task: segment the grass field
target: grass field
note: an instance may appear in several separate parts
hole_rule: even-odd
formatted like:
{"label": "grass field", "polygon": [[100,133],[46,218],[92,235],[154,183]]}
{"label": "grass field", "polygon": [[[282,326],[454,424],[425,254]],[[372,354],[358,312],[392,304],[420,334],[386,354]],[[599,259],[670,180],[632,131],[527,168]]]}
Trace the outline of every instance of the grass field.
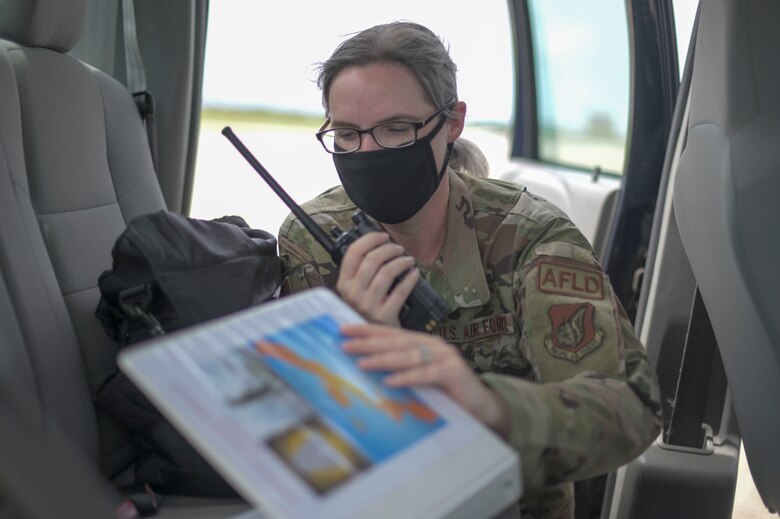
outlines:
{"label": "grass field", "polygon": [[225,122],[229,121],[233,124],[252,124],[270,126],[278,126],[308,128],[318,129],[324,121],[323,116],[279,112],[261,109],[253,110],[233,110],[225,108],[211,107],[204,107],[201,116],[201,125],[206,126],[224,126]]}

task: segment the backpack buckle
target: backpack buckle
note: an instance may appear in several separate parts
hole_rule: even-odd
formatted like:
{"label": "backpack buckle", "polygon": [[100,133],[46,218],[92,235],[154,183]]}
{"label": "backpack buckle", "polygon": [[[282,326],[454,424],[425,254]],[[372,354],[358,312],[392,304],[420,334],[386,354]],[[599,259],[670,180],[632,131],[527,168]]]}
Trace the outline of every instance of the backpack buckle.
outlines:
{"label": "backpack buckle", "polygon": [[153,315],[146,311],[153,298],[152,289],[150,283],[133,287],[120,291],[118,295],[118,303],[121,310],[132,319],[141,319],[149,329],[150,336],[159,336],[165,333],[159,322]]}

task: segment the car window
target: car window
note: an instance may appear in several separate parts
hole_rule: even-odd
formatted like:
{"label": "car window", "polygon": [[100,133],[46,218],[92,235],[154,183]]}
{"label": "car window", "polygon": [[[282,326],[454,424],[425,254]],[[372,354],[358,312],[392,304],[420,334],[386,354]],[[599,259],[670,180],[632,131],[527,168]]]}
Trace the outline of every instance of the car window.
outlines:
{"label": "car window", "polygon": [[624,0],[602,0],[598,2],[584,2],[577,0],[529,0],[528,5],[535,69],[538,127],[538,154],[541,161],[589,169],[598,167],[606,172],[618,174],[623,172],[628,122],[630,82],[629,44]]}
{"label": "car window", "polygon": [[464,136],[480,145],[491,163],[506,160],[508,153],[508,135],[513,109],[513,55],[507,1],[495,0],[457,7],[457,16],[452,15],[452,2],[403,0],[367,7],[359,0],[341,0],[336,10],[333,3],[306,3],[306,16],[302,16],[300,3],[275,3],[272,9],[254,0],[222,0],[210,3],[204,81],[202,122],[190,215],[207,219],[228,214],[240,214],[252,225],[275,233],[289,211],[219,133],[228,124],[294,199],[300,203],[339,183],[332,161],[313,136],[324,120],[320,94],[314,83],[317,62],[325,61],[338,44],[351,34],[376,24],[404,19],[422,23],[444,38],[458,67],[459,95],[468,104],[467,125]]}
{"label": "car window", "polygon": [[690,41],[692,29],[695,19],[698,2],[698,0],[673,0],[673,7],[677,40],[679,71],[681,78],[683,72]]}

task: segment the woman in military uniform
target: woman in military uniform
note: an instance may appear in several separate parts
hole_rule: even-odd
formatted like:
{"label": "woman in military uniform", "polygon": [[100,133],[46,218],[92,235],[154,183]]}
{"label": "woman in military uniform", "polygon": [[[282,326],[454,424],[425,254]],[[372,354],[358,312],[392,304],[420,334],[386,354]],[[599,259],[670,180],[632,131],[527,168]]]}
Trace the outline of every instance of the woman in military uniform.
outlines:
{"label": "woman in military uniform", "polygon": [[[328,118],[317,137],[332,157],[342,183],[302,206],[324,229],[352,227],[351,215],[359,208],[379,223],[384,232],[368,233],[350,246],[339,267],[291,214],[280,228],[279,245],[285,268],[283,294],[318,286],[329,286],[373,324],[346,328],[348,352],[358,355],[363,369],[389,371],[388,386],[434,385],[441,388],[520,451],[525,492],[520,504],[523,517],[573,517],[573,481],[612,471],[639,455],[655,438],[661,426],[660,395],[654,371],[588,241],[560,209],[516,185],[449,168],[454,146],[458,164],[484,164],[480,157],[469,156],[470,147],[456,145],[463,128],[467,105],[457,97],[456,68],[439,38],[425,27],[404,21],[370,28],[343,42],[320,68],[318,80]],[[412,332],[399,327],[399,310],[421,275],[448,304],[450,311],[435,335]]]}

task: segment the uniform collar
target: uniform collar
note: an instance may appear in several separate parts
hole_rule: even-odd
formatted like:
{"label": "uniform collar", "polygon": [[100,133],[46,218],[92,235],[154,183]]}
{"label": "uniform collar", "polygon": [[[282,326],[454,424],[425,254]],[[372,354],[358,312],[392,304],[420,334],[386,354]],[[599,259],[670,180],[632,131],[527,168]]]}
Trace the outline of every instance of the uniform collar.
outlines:
{"label": "uniform collar", "polygon": [[483,305],[491,298],[478,244],[471,193],[462,179],[451,170],[448,170],[450,190],[449,196],[446,235],[440,253],[428,271],[428,280],[439,295],[445,298],[451,311],[458,308],[478,307]]}

